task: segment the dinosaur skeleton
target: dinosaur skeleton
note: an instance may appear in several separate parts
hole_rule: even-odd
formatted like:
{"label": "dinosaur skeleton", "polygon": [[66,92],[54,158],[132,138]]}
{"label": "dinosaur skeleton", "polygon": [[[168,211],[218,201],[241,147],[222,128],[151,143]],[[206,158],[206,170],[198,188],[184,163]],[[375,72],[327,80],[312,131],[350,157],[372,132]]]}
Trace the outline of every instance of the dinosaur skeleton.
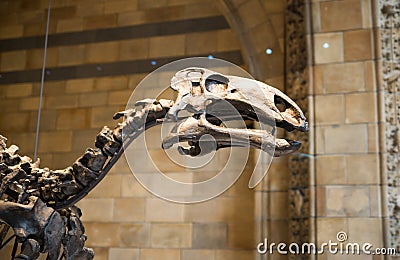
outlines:
{"label": "dinosaur skeleton", "polygon": [[[172,79],[170,87],[178,92],[178,98],[174,101],[162,99],[158,100],[147,99],[136,102],[135,107],[115,114],[114,119],[124,118],[113,130],[105,126],[97,136],[94,149],[90,148],[69,167],[61,170],[51,170],[47,168],[39,169],[39,161],[33,162],[29,157],[17,155],[18,147],[13,145],[7,148],[6,143],[7,139],[0,135],[0,222],[3,223],[0,229],[0,243],[4,241],[11,226],[17,242],[21,244],[21,252],[15,259],[37,259],[40,253],[47,253],[47,259],[54,260],[60,257],[64,259],[92,259],[95,255],[91,249],[84,247],[85,239],[84,228],[80,220],[81,212],[74,204],[87,195],[107,174],[129,144],[147,129],[167,121],[178,121],[169,135],[163,140],[162,147],[167,150],[176,143],[187,142],[190,148],[177,147],[181,153],[194,156],[225,147],[238,146],[251,146],[271,153],[274,157],[291,153],[300,148],[300,142],[273,138],[270,132],[260,129],[237,129],[225,127],[222,122],[240,119],[257,121],[282,128],[288,131],[296,130],[307,131],[308,127],[306,120],[300,108],[288,97],[280,91],[259,81],[231,76],[227,76],[202,68],[187,68],[176,73]],[[206,134],[213,136],[217,145],[210,149],[200,150],[200,137]],[[180,111],[187,111],[193,114],[178,122]],[[230,104],[234,110],[218,105],[224,102]]]}

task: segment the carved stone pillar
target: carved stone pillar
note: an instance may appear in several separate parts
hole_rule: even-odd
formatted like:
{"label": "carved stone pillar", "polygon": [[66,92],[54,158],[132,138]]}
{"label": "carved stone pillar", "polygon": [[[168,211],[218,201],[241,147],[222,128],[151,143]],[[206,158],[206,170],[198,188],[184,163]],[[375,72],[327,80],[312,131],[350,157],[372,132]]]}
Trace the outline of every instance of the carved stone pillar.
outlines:
{"label": "carved stone pillar", "polygon": [[[308,6],[305,0],[288,0],[285,14],[286,38],[285,42],[286,46],[285,54],[286,74],[285,92],[301,107],[307,118],[310,118],[308,97],[309,95],[309,71],[311,53],[308,48],[307,35],[309,33],[308,24]],[[306,133],[293,132],[288,134],[288,138],[302,141],[302,147],[298,154],[292,155],[289,160],[290,179],[289,198],[290,237],[291,241],[300,244],[313,241],[309,233],[313,230],[311,222],[310,191],[310,152],[309,135]],[[309,259],[309,256],[290,255],[294,259]]]}
{"label": "carved stone pillar", "polygon": [[383,106],[383,123],[384,167],[385,184],[386,195],[385,193],[386,200],[388,219],[386,229],[387,247],[395,247],[400,253],[400,2],[397,0],[379,0],[377,6],[380,47],[380,60],[381,86]]}

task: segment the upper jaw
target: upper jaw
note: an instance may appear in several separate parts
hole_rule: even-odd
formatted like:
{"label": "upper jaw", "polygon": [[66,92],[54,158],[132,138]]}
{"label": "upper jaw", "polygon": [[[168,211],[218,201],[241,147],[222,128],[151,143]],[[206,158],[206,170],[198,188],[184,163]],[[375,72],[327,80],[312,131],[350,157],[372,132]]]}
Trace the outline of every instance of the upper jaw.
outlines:
{"label": "upper jaw", "polygon": [[278,127],[283,128],[288,131],[298,130],[304,132],[308,132],[308,123],[302,111],[294,101],[282,92],[279,90],[262,82],[245,78],[230,76],[230,88],[234,88],[236,91],[232,94],[225,95],[225,99],[245,103],[255,112],[256,116],[255,120],[265,123],[274,124]]}

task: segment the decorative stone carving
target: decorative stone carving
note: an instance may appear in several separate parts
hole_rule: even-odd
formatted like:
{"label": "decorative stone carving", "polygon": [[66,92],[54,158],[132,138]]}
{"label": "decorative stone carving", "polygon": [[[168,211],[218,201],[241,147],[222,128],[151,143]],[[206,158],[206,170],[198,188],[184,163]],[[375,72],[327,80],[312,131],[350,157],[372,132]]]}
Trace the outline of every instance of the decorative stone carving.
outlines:
{"label": "decorative stone carving", "polygon": [[[286,91],[307,115],[308,111],[308,86],[309,82],[308,73],[308,62],[309,56],[306,37],[307,33],[307,16],[306,8],[308,8],[305,1],[288,0],[286,10],[286,40],[285,38],[286,48],[285,58],[286,66]],[[286,134],[290,138],[294,138],[302,141],[302,146],[298,154],[291,155],[289,159],[289,168],[291,176],[289,192],[290,236],[291,242],[301,243],[310,242],[310,219],[311,215],[310,202],[310,191],[309,187],[310,181],[310,167],[309,169],[310,160],[307,154],[309,154],[309,146],[308,135],[292,132]],[[310,256],[293,256],[292,254],[291,259],[308,259]]]}
{"label": "decorative stone carving", "polygon": [[388,211],[387,242],[388,247],[395,247],[400,253],[400,2],[397,0],[378,0],[379,18],[378,20],[381,51],[381,65],[382,85],[384,105],[384,114],[385,148],[384,153],[386,162],[387,192],[387,207]]}

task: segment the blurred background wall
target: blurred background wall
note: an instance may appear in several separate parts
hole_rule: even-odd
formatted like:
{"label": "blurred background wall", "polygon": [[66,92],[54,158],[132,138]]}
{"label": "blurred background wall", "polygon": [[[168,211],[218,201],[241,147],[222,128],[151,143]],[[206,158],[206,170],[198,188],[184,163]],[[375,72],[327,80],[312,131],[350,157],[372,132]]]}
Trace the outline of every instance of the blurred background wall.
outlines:
{"label": "blurred background wall", "polygon": [[[134,88],[149,72],[166,63],[180,58],[198,56],[220,58],[241,66],[256,78],[284,91],[301,106],[310,122],[311,129],[308,134],[293,134],[305,144],[298,154],[274,160],[265,179],[253,191],[247,188],[248,179],[254,167],[254,160],[249,160],[242,176],[234,186],[217,198],[200,204],[186,205],[172,203],[159,199],[144,189],[133,177],[124,159],[120,160],[109,175],[78,205],[82,210],[88,239],[86,245],[95,249],[96,259],[267,259],[256,252],[256,246],[266,238],[272,242],[325,242],[336,239],[338,231],[345,231],[350,242],[370,242],[376,247],[399,247],[399,156],[395,154],[398,147],[399,108],[398,58],[399,18],[395,14],[383,11],[385,6],[396,6],[395,1],[351,0],[338,1],[242,0],[199,1],[195,0],[52,0],[49,32],[50,32],[38,150],[42,167],[61,168],[68,166],[88,147],[93,147],[95,137],[103,125],[112,126],[116,124],[112,119],[113,113],[123,110]],[[44,0],[0,0],[0,132],[20,148],[20,154],[33,155],[48,2]],[[156,142],[152,142],[150,148],[154,159],[160,162],[164,172],[194,180],[194,173],[169,161]],[[333,259],[346,257],[324,254],[317,259]],[[155,95],[149,88],[142,96],[154,99]],[[222,154],[216,163],[223,165],[226,154]],[[275,253],[269,259],[288,259]],[[377,256],[359,256],[359,259],[379,259]]]}

